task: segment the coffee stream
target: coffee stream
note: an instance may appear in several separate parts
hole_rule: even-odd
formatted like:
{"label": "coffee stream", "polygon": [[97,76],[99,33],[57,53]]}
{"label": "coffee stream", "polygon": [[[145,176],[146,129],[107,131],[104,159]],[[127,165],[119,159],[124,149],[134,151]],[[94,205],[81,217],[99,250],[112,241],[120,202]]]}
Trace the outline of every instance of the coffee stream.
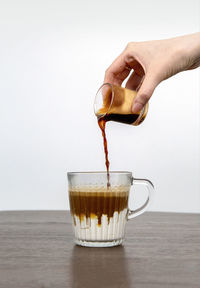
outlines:
{"label": "coffee stream", "polygon": [[107,188],[111,187],[110,186],[110,182],[109,167],[110,163],[108,159],[108,151],[106,134],[105,132],[106,122],[111,121],[122,122],[120,123],[131,124],[133,123],[138,119],[139,115],[140,114],[116,114],[112,113],[114,114],[107,114],[103,116],[99,115],[98,118],[98,124],[102,132],[103,140],[104,147],[105,161],[107,172]]}
{"label": "coffee stream", "polygon": [[105,160],[106,167],[107,171],[107,188],[111,187],[110,186],[110,182],[109,167],[110,163],[108,159],[108,155],[107,140],[105,131],[106,121],[104,118],[104,117],[98,119],[98,124],[102,132],[104,148]]}

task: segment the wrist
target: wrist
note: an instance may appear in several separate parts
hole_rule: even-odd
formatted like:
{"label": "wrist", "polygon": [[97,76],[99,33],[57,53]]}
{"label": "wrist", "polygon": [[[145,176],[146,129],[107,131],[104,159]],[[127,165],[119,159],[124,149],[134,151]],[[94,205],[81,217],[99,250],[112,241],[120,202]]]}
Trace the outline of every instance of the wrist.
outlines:
{"label": "wrist", "polygon": [[187,62],[187,66],[185,70],[193,69],[199,67],[200,65],[200,32],[192,34],[191,35],[183,36],[183,44],[182,48],[184,51],[182,52],[186,55],[185,56]]}

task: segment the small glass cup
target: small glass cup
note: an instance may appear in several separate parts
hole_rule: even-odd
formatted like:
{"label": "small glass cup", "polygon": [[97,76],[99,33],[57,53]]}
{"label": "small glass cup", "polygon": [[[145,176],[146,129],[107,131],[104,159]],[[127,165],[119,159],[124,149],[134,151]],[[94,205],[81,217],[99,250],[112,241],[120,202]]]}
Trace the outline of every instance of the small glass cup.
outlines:
{"label": "small glass cup", "polygon": [[107,121],[114,121],[129,124],[136,126],[143,122],[147,114],[148,110],[148,104],[146,104],[142,110],[138,113],[134,114],[132,111],[132,106],[135,98],[138,92],[108,83],[104,83],[97,92],[94,103],[94,112],[98,119],[103,117]]}
{"label": "small glass cup", "polygon": [[[73,226],[75,237],[75,243],[82,246],[95,247],[109,247],[119,245],[122,243],[125,233],[125,228],[127,221],[145,212],[147,209],[150,203],[154,189],[153,185],[149,180],[143,179],[137,179],[133,177],[131,172],[110,172],[110,187],[107,188],[107,172],[68,172],[68,179],[69,196],[70,206],[70,210],[73,222]],[[131,185],[144,185],[147,189],[148,195],[144,204],[139,208],[135,210],[130,210],[128,207],[128,202]]]}

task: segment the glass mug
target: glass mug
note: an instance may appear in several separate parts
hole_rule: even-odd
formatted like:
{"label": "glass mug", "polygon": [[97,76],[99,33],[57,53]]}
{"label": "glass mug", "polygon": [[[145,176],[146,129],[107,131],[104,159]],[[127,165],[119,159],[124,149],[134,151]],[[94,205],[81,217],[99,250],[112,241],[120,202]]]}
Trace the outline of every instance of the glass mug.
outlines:
{"label": "glass mug", "polygon": [[[67,172],[69,193],[70,209],[75,237],[75,243],[82,246],[95,247],[109,247],[119,245],[123,242],[125,231],[126,222],[131,219],[145,212],[149,206],[154,188],[153,184],[149,180],[143,179],[137,179],[133,177],[131,172],[110,172],[110,187],[107,188],[107,172]],[[146,201],[141,207],[135,210],[130,210],[128,207],[128,202],[131,185],[143,185],[147,188],[148,194]]]}
{"label": "glass mug", "polygon": [[108,83],[104,83],[97,92],[94,103],[94,112],[98,119],[103,117],[107,121],[114,121],[129,124],[136,126],[143,122],[146,117],[148,110],[148,102],[144,107],[139,113],[133,114],[132,110],[132,106],[135,98],[138,92]]}

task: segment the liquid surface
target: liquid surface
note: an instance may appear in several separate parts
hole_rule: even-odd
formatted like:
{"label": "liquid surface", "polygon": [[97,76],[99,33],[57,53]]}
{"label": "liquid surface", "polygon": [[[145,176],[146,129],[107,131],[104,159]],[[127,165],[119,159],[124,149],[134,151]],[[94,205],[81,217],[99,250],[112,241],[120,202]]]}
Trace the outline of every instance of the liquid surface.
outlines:
{"label": "liquid surface", "polygon": [[73,189],[69,190],[69,198],[70,202],[71,214],[79,217],[80,221],[86,216],[86,219],[96,217],[98,218],[98,225],[101,225],[101,219],[102,215],[107,215],[108,221],[109,223],[110,218],[113,217],[114,212],[118,212],[118,213],[128,207],[128,201],[129,187],[120,187],[107,189],[102,187],[98,189],[94,188],[94,191],[89,191],[81,189],[78,192],[78,189],[74,190]]}

